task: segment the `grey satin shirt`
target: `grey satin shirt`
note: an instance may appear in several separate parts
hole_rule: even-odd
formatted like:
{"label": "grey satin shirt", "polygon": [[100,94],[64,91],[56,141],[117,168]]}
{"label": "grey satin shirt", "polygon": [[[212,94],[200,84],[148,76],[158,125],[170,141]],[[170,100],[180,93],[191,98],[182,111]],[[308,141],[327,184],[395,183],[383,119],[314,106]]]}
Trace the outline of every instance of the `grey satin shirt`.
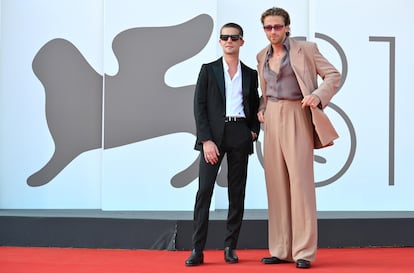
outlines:
{"label": "grey satin shirt", "polygon": [[269,68],[269,60],[273,53],[273,48],[271,47],[267,54],[265,61],[263,73],[264,78],[266,82],[266,94],[269,100],[299,100],[303,98],[303,96],[298,83],[290,62],[289,52],[290,48],[289,43],[287,38],[283,44],[287,53],[283,58],[281,62],[279,73],[277,73]]}

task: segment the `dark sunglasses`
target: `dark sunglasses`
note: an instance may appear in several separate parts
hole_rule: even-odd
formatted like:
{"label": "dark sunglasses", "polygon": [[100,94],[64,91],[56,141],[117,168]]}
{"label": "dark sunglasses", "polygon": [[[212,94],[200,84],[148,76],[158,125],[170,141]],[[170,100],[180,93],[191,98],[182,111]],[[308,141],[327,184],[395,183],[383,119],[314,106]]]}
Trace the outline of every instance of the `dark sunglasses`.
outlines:
{"label": "dark sunglasses", "polygon": [[271,26],[273,25],[269,25],[263,26],[264,30],[269,32],[273,30],[274,29],[275,31],[279,31],[283,29],[282,28],[286,25],[276,24],[275,25]]}
{"label": "dark sunglasses", "polygon": [[238,34],[239,35],[220,35],[220,40],[225,41],[226,41],[229,39],[227,38],[231,38],[232,41],[239,41],[237,40],[242,39],[242,36]]}

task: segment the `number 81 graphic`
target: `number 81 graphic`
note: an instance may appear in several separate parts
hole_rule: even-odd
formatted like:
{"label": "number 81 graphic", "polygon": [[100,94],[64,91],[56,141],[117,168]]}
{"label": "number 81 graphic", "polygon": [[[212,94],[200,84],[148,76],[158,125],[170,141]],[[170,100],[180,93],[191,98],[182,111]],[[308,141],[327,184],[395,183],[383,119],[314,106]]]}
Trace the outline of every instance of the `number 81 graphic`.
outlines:
{"label": "number 81 graphic", "polygon": [[[337,181],[340,177],[346,173],[353,161],[356,152],[357,142],[356,133],[353,125],[350,119],[344,111],[338,106],[332,102],[327,105],[326,110],[333,110],[340,118],[339,122],[343,121],[346,128],[345,134],[341,134],[341,139],[345,138],[349,138],[349,147],[344,160],[341,162],[337,161],[339,167],[335,167],[335,171],[326,178],[315,181],[315,187],[323,187]],[[379,42],[389,42],[390,46],[389,86],[389,177],[388,181],[389,186],[394,186],[394,154],[395,102],[395,37],[386,37],[370,36],[368,41]],[[335,48],[341,58],[342,68],[342,77],[339,89],[343,86],[348,74],[348,65],[345,53],[337,42],[328,36],[319,33],[315,33],[315,37],[326,41]],[[175,176],[171,179],[171,184],[175,187],[183,187],[182,181],[191,181],[196,174],[191,171],[194,170],[190,167]],[[263,155],[261,138],[264,134],[260,134],[259,140],[256,141],[256,154],[261,165],[263,168]],[[221,170],[218,175],[217,180],[218,185],[225,187],[227,183],[224,172]],[[328,161],[324,156],[314,154],[314,162],[322,164],[326,164]],[[224,160],[221,168],[227,171],[227,166]],[[298,39],[306,40],[306,37],[295,37]],[[328,162],[334,162],[332,160]],[[197,160],[193,165],[196,164]]]}
{"label": "number 81 graphic", "polygon": [[[394,185],[394,131],[395,109],[395,37],[369,37],[369,41],[390,42],[390,67],[389,71],[390,75],[389,94],[390,92],[389,102],[390,113],[389,118],[389,185]],[[357,141],[356,136],[356,132],[350,119],[340,107],[330,102],[327,107],[335,111],[343,120],[346,125],[348,132],[349,130],[350,146],[345,163],[339,169],[339,170],[328,178],[320,181],[315,181],[315,186],[320,187],[328,185],[339,179],[349,168],[352,162],[356,152]],[[348,65],[345,53],[338,43],[328,36],[319,33],[315,33],[315,37],[325,40],[335,48],[341,58],[342,68],[342,77],[339,89],[342,87],[346,79],[348,70]],[[263,166],[263,159],[262,144],[259,139],[256,144],[257,155],[261,165]],[[328,161],[324,157],[314,154],[314,161],[318,163],[324,164]],[[306,40],[306,37],[296,37],[297,39]]]}

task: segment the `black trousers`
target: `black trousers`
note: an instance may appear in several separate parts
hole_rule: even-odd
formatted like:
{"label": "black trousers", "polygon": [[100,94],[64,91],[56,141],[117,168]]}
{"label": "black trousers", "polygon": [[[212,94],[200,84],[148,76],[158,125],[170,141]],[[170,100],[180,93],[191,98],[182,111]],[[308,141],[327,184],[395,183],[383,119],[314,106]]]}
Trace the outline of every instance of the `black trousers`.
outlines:
{"label": "black trousers", "polygon": [[227,155],[228,172],[227,176],[228,184],[228,197],[229,203],[225,237],[224,240],[224,247],[229,247],[236,248],[243,218],[248,159],[252,140],[251,133],[246,123],[242,122],[229,122],[225,123],[225,127],[223,141],[219,148],[220,153],[219,162],[213,165],[205,162],[203,151],[201,151],[199,169],[199,183],[194,210],[194,231],[192,239],[193,243],[193,248],[197,251],[204,251],[207,238],[210,206],[216,179],[222,161],[225,154]]}

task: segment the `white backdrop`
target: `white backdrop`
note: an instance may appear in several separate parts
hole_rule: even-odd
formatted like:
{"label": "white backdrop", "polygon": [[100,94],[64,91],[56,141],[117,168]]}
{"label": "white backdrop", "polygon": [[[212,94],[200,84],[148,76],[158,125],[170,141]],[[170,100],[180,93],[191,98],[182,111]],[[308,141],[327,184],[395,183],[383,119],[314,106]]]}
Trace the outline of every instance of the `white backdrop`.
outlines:
{"label": "white backdrop", "polygon": [[[413,56],[411,48],[413,18],[410,13],[414,7],[411,0],[395,0],[391,6],[386,0],[347,1],[311,0],[289,1],[255,1],[241,0],[209,1],[177,0],[173,1],[93,0],[1,0],[0,13],[0,209],[45,208],[65,208],[119,210],[193,210],[197,179],[184,187],[174,188],[170,182],[171,177],[191,164],[199,154],[193,150],[195,136],[185,132],[166,135],[110,149],[95,149],[81,154],[68,164],[58,175],[45,185],[34,187],[28,185],[27,178],[45,165],[52,155],[55,147],[45,115],[45,91],[32,69],[33,59],[41,47],[52,39],[62,38],[72,42],[98,74],[117,75],[119,66],[112,50],[112,42],[115,36],[126,29],[176,25],[181,24],[201,14],[208,14],[214,21],[213,32],[207,44],[197,55],[172,67],[167,72],[164,79],[167,85],[177,87],[195,84],[201,64],[215,59],[221,55],[217,35],[220,26],[229,21],[240,23],[244,29],[245,44],[242,49],[241,58],[249,66],[256,67],[255,54],[267,44],[260,22],[261,12],[274,5],[285,8],[291,15],[292,36],[301,36],[318,43],[321,52],[341,71],[346,60],[346,80],[332,102],[340,108],[340,113],[332,108],[326,109],[341,136],[332,148],[314,151],[327,163],[315,162],[316,181],[329,181],[317,187],[318,211],[386,211],[391,210],[413,211],[414,207],[410,194],[414,189],[412,182],[413,127],[411,119],[414,109],[407,104],[414,100],[409,84]],[[250,157],[246,202],[246,209],[261,209],[267,206],[263,172],[257,152]],[[226,189],[217,185],[212,209],[227,208]],[[395,135],[395,145],[390,145],[390,124],[395,124],[391,135]],[[395,52],[390,52],[390,40],[395,39]],[[390,106],[390,92],[395,94],[395,104]],[[168,42],[159,37],[159,41],[168,51]],[[395,119],[389,121],[391,109],[395,109]],[[395,74],[395,85],[391,85],[390,72]],[[343,50],[342,55],[333,45],[332,40]],[[192,36],[182,42],[191,43]],[[153,114],[157,114],[156,105]]]}

